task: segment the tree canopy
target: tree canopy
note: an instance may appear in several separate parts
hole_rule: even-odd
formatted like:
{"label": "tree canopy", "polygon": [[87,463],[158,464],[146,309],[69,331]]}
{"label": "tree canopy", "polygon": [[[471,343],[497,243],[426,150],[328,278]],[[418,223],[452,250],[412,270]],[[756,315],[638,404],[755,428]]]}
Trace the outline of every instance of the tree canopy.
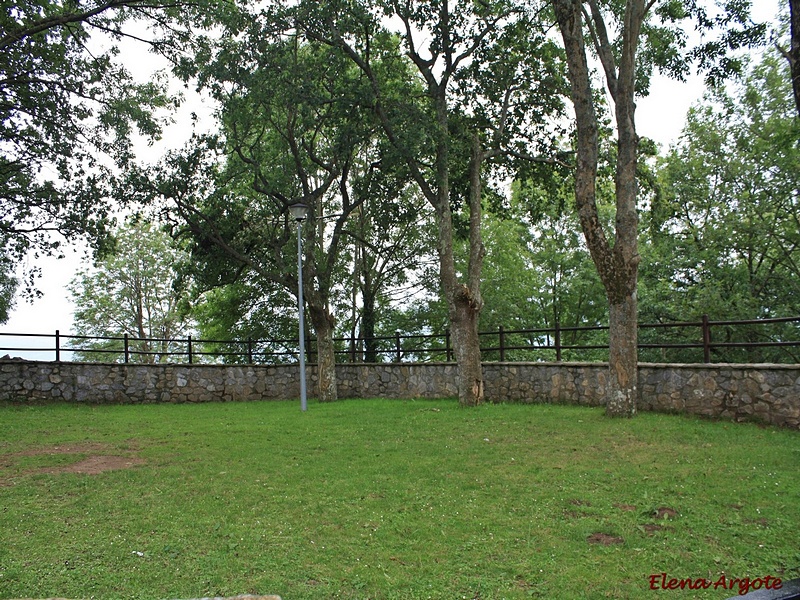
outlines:
{"label": "tree canopy", "polygon": [[[483,401],[479,329],[610,323],[610,356],[610,361],[609,414],[629,416],[636,413],[637,321],[690,318],[706,312],[733,318],[797,313],[797,115],[791,111],[792,53],[783,48],[749,70],[740,88],[721,85],[749,65],[738,50],[763,41],[764,25],[750,22],[747,2],[727,2],[714,10],[695,0],[607,0],[363,2],[291,2],[152,5],[144,2],[43,2],[40,7],[5,7],[1,89],[4,99],[0,175],[4,189],[0,235],[8,258],[0,270],[0,317],[15,284],[12,263],[30,249],[54,252],[61,236],[89,235],[102,248],[111,198],[126,204],[142,202],[155,210],[192,256],[173,277],[191,277],[208,335],[289,338],[293,333],[297,230],[287,208],[300,201],[311,208],[303,228],[305,308],[317,339],[320,399],[336,400],[334,363],[338,352],[378,361],[380,333],[451,330],[462,405]],[[217,102],[216,128],[155,161],[134,161],[130,139],[135,129],[154,137],[161,131],[152,111],[171,105],[159,80],[137,85],[120,66],[113,46],[127,24],[141,17],[160,33],[152,40],[185,85],[196,85]],[[697,67],[716,91],[690,113],[683,139],[664,155],[637,134],[635,107],[658,71],[680,80]],[[705,33],[698,47],[689,47],[685,22]],[[109,31],[112,46],[97,51],[93,31]],[[348,346],[333,341],[336,335],[352,338]],[[287,341],[278,350],[297,352]]]}
{"label": "tree canopy", "polygon": [[[642,298],[647,299],[646,319],[655,322],[673,321],[708,313],[719,319],[748,319],[792,316],[800,313],[798,300],[800,275],[800,178],[800,123],[794,111],[789,66],[775,53],[752,65],[741,82],[730,91],[719,89],[708,93],[704,101],[692,108],[680,140],[661,161],[659,172],[663,201],[652,218],[652,235],[645,252]],[[760,361],[756,353],[750,359]]]}
{"label": "tree canopy", "polygon": [[138,353],[137,359],[142,362],[167,362],[178,338],[191,333],[192,322],[189,298],[189,283],[181,276],[189,259],[188,253],[177,247],[167,234],[148,222],[134,220],[114,231],[113,249],[100,259],[94,268],[81,270],[69,287],[75,303],[75,335],[118,339],[114,340],[71,340],[79,358],[109,361],[113,358],[98,352],[112,348],[119,350],[119,338],[127,334],[131,339],[131,350]]}
{"label": "tree canopy", "polygon": [[[157,78],[143,83],[135,82],[121,62],[116,43],[126,34],[123,26],[135,20],[162,21],[169,7],[176,5],[132,0],[63,2],[58,0],[23,2],[0,1],[0,199],[0,249],[15,265],[30,251],[35,255],[56,253],[65,240],[72,241],[83,235],[98,248],[103,244],[110,208],[106,184],[110,167],[127,165],[133,158],[132,135],[135,131],[151,139],[160,135],[160,123],[152,111],[172,105],[165,93],[165,81]],[[34,277],[25,279],[29,293],[35,290]]]}

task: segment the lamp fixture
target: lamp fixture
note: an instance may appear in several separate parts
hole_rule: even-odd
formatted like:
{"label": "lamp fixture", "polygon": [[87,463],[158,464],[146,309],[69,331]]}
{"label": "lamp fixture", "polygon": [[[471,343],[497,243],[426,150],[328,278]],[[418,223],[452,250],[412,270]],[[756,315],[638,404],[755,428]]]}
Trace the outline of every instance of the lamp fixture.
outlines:
{"label": "lamp fixture", "polygon": [[299,223],[304,221],[307,217],[309,207],[303,203],[297,203],[289,206],[289,210],[291,214],[293,219]]}

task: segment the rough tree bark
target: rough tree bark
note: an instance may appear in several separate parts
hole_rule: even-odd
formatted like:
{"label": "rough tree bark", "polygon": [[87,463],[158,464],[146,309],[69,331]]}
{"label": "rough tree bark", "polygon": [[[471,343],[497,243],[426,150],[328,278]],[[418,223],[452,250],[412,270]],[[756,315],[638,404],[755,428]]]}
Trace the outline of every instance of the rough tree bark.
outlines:
{"label": "rough tree bark", "polygon": [[[586,12],[582,0],[552,0],[566,53],[577,129],[576,200],[580,221],[589,250],[605,288],[609,303],[610,349],[606,413],[610,416],[629,417],[635,415],[638,397],[637,308],[637,285],[639,257],[637,241],[638,229],[636,173],[638,142],[635,126],[634,88],[637,46],[646,9],[644,0],[627,0],[621,30],[621,51],[617,59],[600,8],[595,0],[588,0]],[[616,221],[613,245],[607,238],[600,221],[596,203],[596,183],[598,159],[598,127],[584,38],[584,25],[589,29],[604,70],[606,85],[613,101],[617,133],[618,160],[615,173]]]}
{"label": "rough tree bark", "polygon": [[455,263],[452,212],[450,202],[449,173],[449,139],[448,112],[445,85],[441,85],[436,104],[438,132],[436,160],[437,176],[437,193],[432,203],[436,212],[440,277],[443,293],[447,303],[454,355],[457,363],[457,384],[459,403],[463,406],[477,406],[484,402],[484,384],[478,333],[478,320],[483,303],[480,291],[480,279],[484,253],[481,230],[481,199],[482,189],[480,177],[481,155],[477,135],[474,141],[470,166],[470,187],[469,250],[467,284],[460,282]]}
{"label": "rough tree bark", "polygon": [[800,116],[800,0],[789,0],[790,14],[790,34],[791,40],[787,58],[789,59],[794,94],[798,116]]}
{"label": "rough tree bark", "polygon": [[[478,329],[478,322],[483,303],[480,291],[480,280],[485,249],[482,242],[481,222],[482,214],[481,200],[482,196],[481,168],[482,162],[482,150],[479,137],[475,134],[472,144],[469,174],[470,178],[469,200],[470,210],[469,241],[469,259],[467,285],[461,284],[456,280],[452,281],[448,293],[448,300],[453,347],[459,369],[459,379],[458,383],[459,395],[462,404],[472,406],[482,403],[484,399],[484,385]],[[452,234],[452,224],[451,219],[448,223]],[[452,237],[450,246],[452,250]]]}
{"label": "rough tree bark", "polygon": [[336,379],[335,350],[333,335],[335,327],[335,319],[325,305],[316,300],[309,300],[307,303],[309,315],[315,332],[317,336],[317,361],[319,402],[332,402],[338,399]]}

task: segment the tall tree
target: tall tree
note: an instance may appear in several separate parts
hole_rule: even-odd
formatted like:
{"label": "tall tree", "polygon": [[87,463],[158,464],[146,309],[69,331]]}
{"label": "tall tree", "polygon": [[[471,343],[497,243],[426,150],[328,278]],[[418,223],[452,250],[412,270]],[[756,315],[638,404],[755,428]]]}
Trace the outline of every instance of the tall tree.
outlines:
{"label": "tall tree", "polygon": [[[442,295],[446,301],[458,373],[459,402],[463,405],[479,405],[484,399],[483,379],[478,334],[478,321],[483,302],[479,286],[484,255],[480,224],[483,199],[484,163],[490,155],[485,143],[509,144],[509,124],[524,121],[533,103],[518,69],[531,50],[503,45],[506,40],[520,37],[502,35],[511,28],[525,29],[522,7],[511,1],[485,2],[434,0],[423,2],[383,1],[375,3],[302,2],[289,22],[301,26],[306,35],[342,49],[369,79],[375,99],[374,109],[386,136],[404,160],[421,192],[433,208],[437,230],[437,248]],[[478,120],[467,118],[468,98],[456,92],[458,80],[465,81],[478,61],[485,73],[505,74],[474,96],[498,103],[493,114],[498,119],[487,124],[485,117],[491,113],[485,110]],[[410,58],[424,86],[420,97],[406,87],[405,92],[386,78],[387,57],[398,54],[398,41],[403,53]],[[459,203],[462,208],[469,251],[464,272],[458,270],[453,246],[459,232],[455,229]],[[399,26],[395,33],[384,29],[384,16],[390,16]],[[457,178],[459,164],[463,177]],[[394,65],[403,62],[394,57]]]}
{"label": "tall tree", "polygon": [[[630,416],[636,413],[637,385],[637,313],[636,288],[639,257],[637,242],[638,233],[636,168],[638,137],[635,130],[634,105],[637,48],[647,6],[644,0],[628,0],[625,4],[618,43],[621,50],[615,54],[604,16],[597,2],[589,2],[590,13],[585,11],[581,0],[552,0],[566,51],[577,132],[576,204],[582,228],[609,301],[610,351],[610,376],[606,413],[615,416]],[[598,119],[594,101],[589,64],[584,41],[584,24],[590,31],[605,73],[606,83],[613,102],[618,135],[618,157],[616,181],[616,226],[613,244],[609,241],[598,217],[596,199],[596,186],[598,158]]]}
{"label": "tall tree", "polygon": [[[182,155],[175,154],[157,168],[157,177],[143,171],[131,179],[133,188],[141,187],[166,200],[174,214],[194,239],[194,256],[205,267],[197,271],[208,285],[224,285],[255,272],[267,286],[276,285],[297,292],[293,242],[296,224],[288,218],[288,206],[300,202],[309,206],[309,218],[303,223],[304,253],[304,298],[317,339],[319,398],[323,401],[336,400],[333,294],[342,279],[343,251],[353,231],[349,223],[377,187],[373,180],[381,176],[385,182],[398,177],[375,141],[373,115],[359,106],[370,94],[368,85],[348,59],[337,48],[274,32],[260,14],[240,13],[241,19],[221,22],[237,35],[197,42],[204,50],[190,63],[182,62],[183,75],[197,78],[220,104],[221,135],[206,137]],[[401,194],[404,185],[402,175],[387,188]]]}
{"label": "tall tree", "polygon": [[[135,220],[116,231],[113,250],[98,261],[94,269],[81,270],[69,286],[75,305],[75,334],[79,336],[106,337],[120,337],[128,333],[132,338],[131,349],[135,352],[137,361],[150,363],[168,361],[170,352],[176,350],[175,338],[187,335],[191,327],[186,282],[181,276],[182,265],[189,260],[188,254],[174,245],[170,237],[150,223]],[[71,339],[78,356],[85,359],[108,360],[108,355],[97,351],[113,349],[119,351],[119,341]]]}
{"label": "tall tree", "polygon": [[[748,43],[763,33],[763,27],[736,29],[735,25],[747,21],[747,5],[731,3],[719,19],[711,20],[696,2],[661,2],[657,0],[626,0],[623,4],[599,0],[551,0],[566,52],[577,138],[575,197],[582,229],[609,302],[610,374],[606,405],[607,415],[628,417],[636,414],[638,366],[637,341],[637,282],[640,257],[638,248],[637,171],[639,137],[636,132],[635,97],[647,92],[650,72],[655,65],[680,78],[687,68],[689,55],[681,52],[686,41],[678,29],[656,26],[649,18],[651,11],[666,25],[693,15],[702,27],[725,25],[724,43],[708,43],[693,54],[708,71],[710,80],[718,80],[740,64],[734,60],[717,61],[728,47]],[[598,171],[598,111],[586,43],[587,38],[602,68],[603,82],[612,102],[617,141],[615,176],[615,226],[611,237],[605,230],[598,216],[596,186]]]}

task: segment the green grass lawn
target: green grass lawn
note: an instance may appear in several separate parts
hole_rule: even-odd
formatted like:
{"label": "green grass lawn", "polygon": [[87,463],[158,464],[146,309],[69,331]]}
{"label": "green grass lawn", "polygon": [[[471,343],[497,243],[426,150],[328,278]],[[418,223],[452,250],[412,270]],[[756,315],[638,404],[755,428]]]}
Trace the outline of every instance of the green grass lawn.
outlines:
{"label": "green grass lawn", "polygon": [[296,402],[121,406],[44,406],[0,405],[0,598],[179,598],[273,592],[288,600],[312,598],[480,599],[503,598],[728,598],[739,589],[651,591],[650,576],[709,580],[800,576],[800,432],[645,413],[632,420],[610,420],[598,409],[544,405],[492,405],[462,410],[455,401],[348,400],[328,405],[313,404],[302,414]]}

